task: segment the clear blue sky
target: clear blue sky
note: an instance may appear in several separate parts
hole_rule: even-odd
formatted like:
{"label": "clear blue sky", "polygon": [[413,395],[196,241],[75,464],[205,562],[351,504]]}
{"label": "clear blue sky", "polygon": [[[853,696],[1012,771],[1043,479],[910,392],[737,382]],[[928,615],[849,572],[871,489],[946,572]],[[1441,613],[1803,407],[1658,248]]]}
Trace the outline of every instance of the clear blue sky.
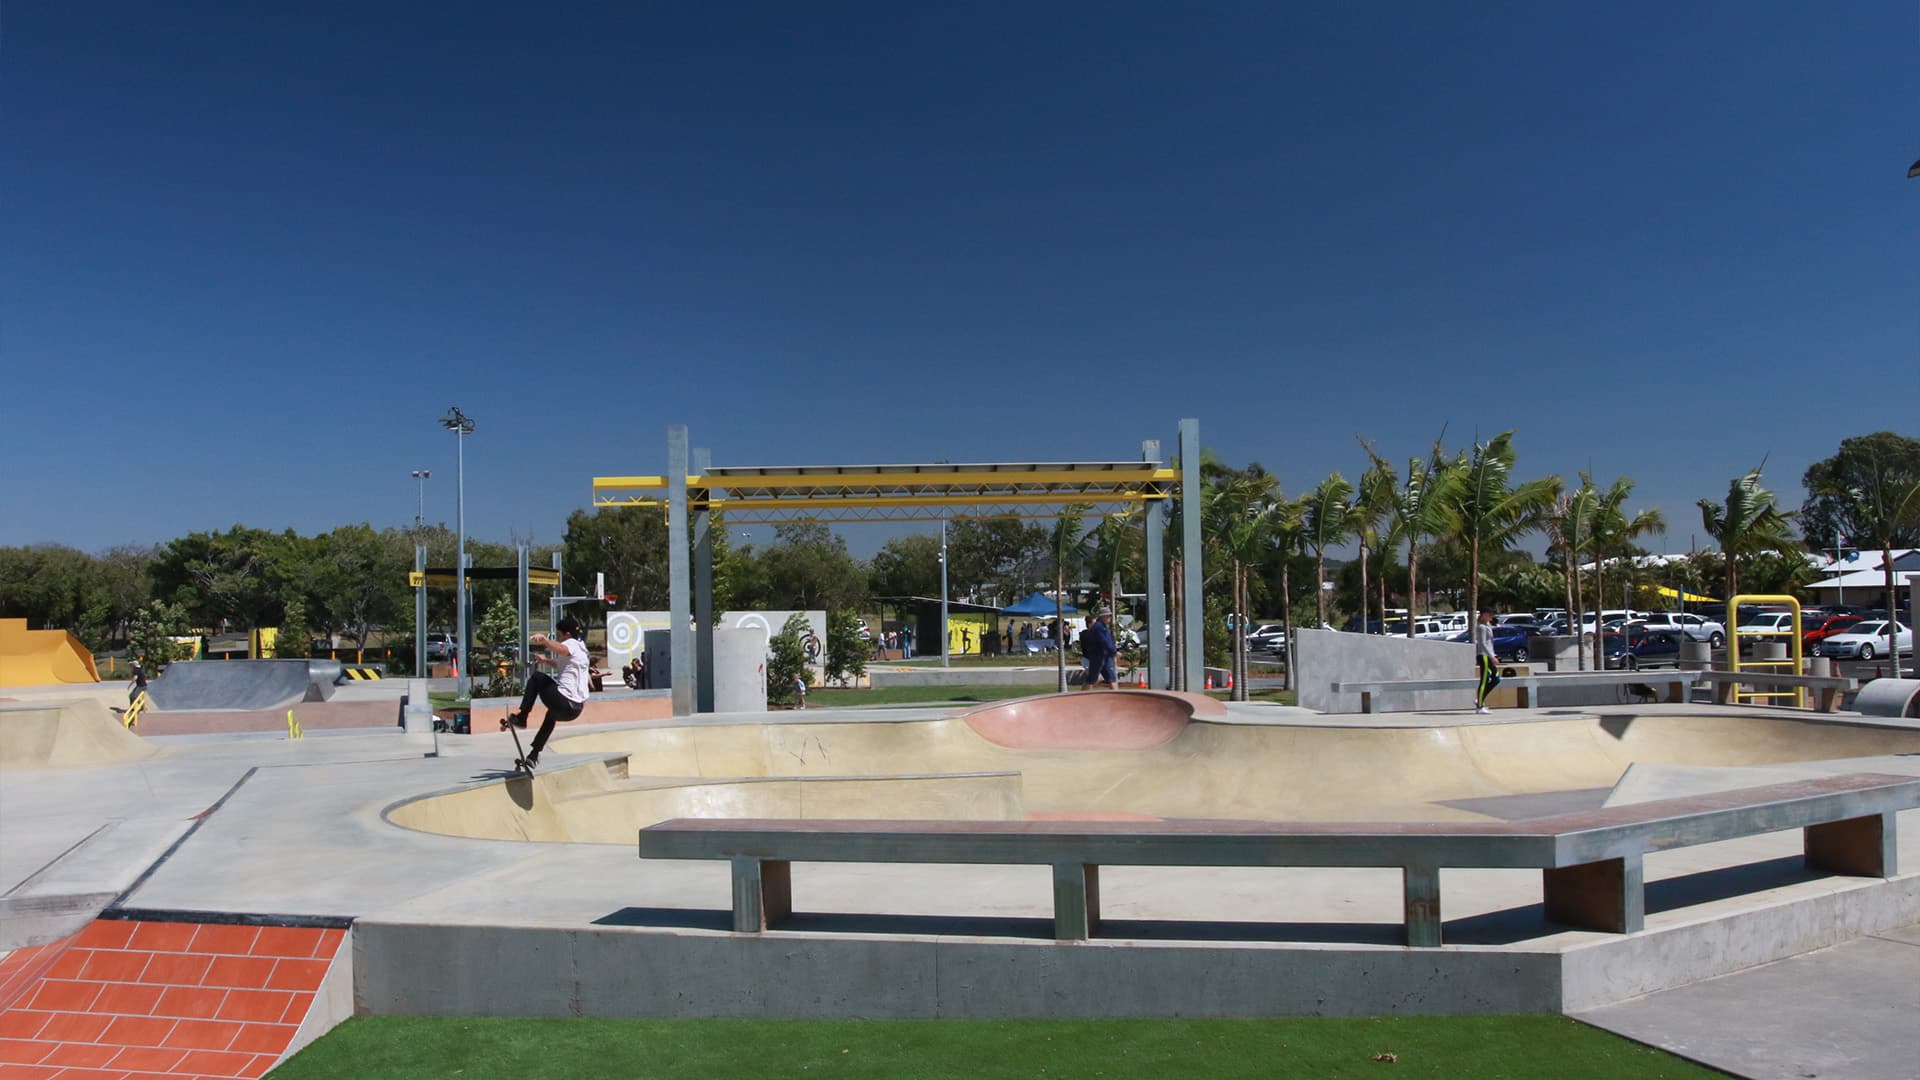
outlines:
{"label": "clear blue sky", "polygon": [[1801,471],[1852,433],[1920,430],[1920,187],[1903,174],[1920,152],[1920,13],[1911,1],[1561,4],[380,4],[13,0],[0,20],[0,544],[59,540],[91,550],[235,524],[314,531],[345,522],[411,523],[415,468],[429,468],[428,517],[453,519],[454,439],[434,422],[453,403],[478,420],[467,450],[469,531],[554,541],[595,475],[664,472],[666,425],[684,422],[720,465],[1129,458],[1188,415],[1229,463],[1259,459],[1292,491],[1364,465],[1357,432],[1394,458],[1516,427],[1523,473],[1635,477],[1638,505],[1665,509],[1677,551],[1699,527],[1695,503],[1765,457],[1770,484],[1797,506]]}

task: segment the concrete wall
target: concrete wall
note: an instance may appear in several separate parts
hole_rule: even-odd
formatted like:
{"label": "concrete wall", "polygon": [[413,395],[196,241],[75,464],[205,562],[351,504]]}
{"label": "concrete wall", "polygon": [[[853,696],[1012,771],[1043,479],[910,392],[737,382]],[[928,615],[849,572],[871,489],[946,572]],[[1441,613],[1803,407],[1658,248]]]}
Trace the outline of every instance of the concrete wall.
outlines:
{"label": "concrete wall", "polygon": [[767,707],[765,668],[769,639],[764,629],[756,627],[716,628],[714,634],[715,711],[719,713],[765,712]]}
{"label": "concrete wall", "polygon": [[[1472,644],[1297,628],[1298,700],[1302,707],[1330,713],[1358,713],[1361,709],[1359,693],[1334,694],[1330,688],[1332,682],[1456,678],[1473,678],[1475,671]],[[1402,692],[1375,696],[1375,711],[1404,711],[1473,708],[1474,696],[1470,690]]]}
{"label": "concrete wall", "polygon": [[678,929],[439,926],[361,920],[354,933],[357,1012],[364,1015],[733,1018],[1046,1018],[1533,1013],[1558,1011],[1560,958],[1553,954],[1243,943],[1084,942],[851,933],[738,935],[705,927],[728,919],[725,912],[686,911],[691,927]]}

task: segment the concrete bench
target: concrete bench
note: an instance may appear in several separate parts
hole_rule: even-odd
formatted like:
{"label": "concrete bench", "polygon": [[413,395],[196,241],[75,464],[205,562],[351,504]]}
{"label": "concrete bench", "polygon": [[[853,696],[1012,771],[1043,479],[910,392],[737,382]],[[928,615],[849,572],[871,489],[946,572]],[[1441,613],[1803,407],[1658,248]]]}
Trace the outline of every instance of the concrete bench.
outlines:
{"label": "concrete bench", "polygon": [[[1530,707],[1533,690],[1551,686],[1643,685],[1666,688],[1666,701],[1685,702],[1700,672],[1680,669],[1661,670],[1570,672],[1502,676],[1499,685],[1503,688],[1514,688],[1518,697],[1518,708]],[[1330,684],[1334,693],[1360,693],[1362,713],[1374,713],[1374,695],[1381,693],[1433,690],[1476,690],[1479,682],[1474,678],[1447,678],[1443,679],[1341,681]]]}
{"label": "concrete bench", "polygon": [[1797,675],[1761,670],[1735,672],[1720,670],[1696,671],[1697,681],[1712,685],[1716,704],[1733,704],[1735,688],[1744,684],[1759,687],[1799,687],[1816,691],[1815,708],[1822,712],[1838,712],[1844,694],[1858,689],[1858,681],[1853,677]]}
{"label": "concrete bench", "polygon": [[733,930],[748,934],[776,928],[792,914],[791,862],[1034,864],[1052,866],[1055,938],[1087,940],[1100,930],[1099,870],[1102,865],[1256,867],[1399,867],[1403,872],[1403,919],[1409,946],[1441,945],[1440,868],[1534,868],[1541,869],[1547,917],[1580,928],[1623,933],[1641,930],[1644,919],[1643,857],[1646,853],[1795,828],[1803,829],[1807,864],[1839,874],[1885,877],[1897,870],[1895,813],[1920,805],[1920,779],[1880,774],[1850,774],[1512,822],[1450,823],[939,821],[675,819],[639,830],[640,858],[731,860]]}

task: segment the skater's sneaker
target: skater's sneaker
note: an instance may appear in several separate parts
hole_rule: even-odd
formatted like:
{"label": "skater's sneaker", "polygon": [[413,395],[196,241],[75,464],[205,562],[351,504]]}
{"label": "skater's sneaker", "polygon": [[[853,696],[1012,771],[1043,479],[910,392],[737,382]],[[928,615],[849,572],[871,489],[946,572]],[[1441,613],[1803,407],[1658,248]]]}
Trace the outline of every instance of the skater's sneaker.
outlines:
{"label": "skater's sneaker", "polygon": [[538,755],[532,755],[522,760],[522,764],[530,774],[534,770],[538,762]]}
{"label": "skater's sneaker", "polygon": [[507,730],[509,725],[516,728],[525,729],[527,725],[527,717],[525,713],[517,712],[510,712],[506,719],[502,721],[501,730]]}

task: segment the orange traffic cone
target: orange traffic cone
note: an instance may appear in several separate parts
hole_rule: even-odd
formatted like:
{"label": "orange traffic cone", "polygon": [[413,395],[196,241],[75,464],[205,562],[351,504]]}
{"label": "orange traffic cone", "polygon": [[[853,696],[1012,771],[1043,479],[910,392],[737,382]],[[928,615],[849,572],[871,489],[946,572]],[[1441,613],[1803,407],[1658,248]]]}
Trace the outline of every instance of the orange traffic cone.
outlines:
{"label": "orange traffic cone", "polygon": [[1226,677],[1226,689],[1230,690],[1234,689],[1234,676],[1230,671]]}
{"label": "orange traffic cone", "polygon": [[1210,673],[1205,678],[1204,689],[1210,691],[1214,688],[1213,679]]}
{"label": "orange traffic cone", "polygon": [[1147,687],[1147,677],[1144,670],[1138,670],[1136,676],[1136,688],[1143,689]]}

